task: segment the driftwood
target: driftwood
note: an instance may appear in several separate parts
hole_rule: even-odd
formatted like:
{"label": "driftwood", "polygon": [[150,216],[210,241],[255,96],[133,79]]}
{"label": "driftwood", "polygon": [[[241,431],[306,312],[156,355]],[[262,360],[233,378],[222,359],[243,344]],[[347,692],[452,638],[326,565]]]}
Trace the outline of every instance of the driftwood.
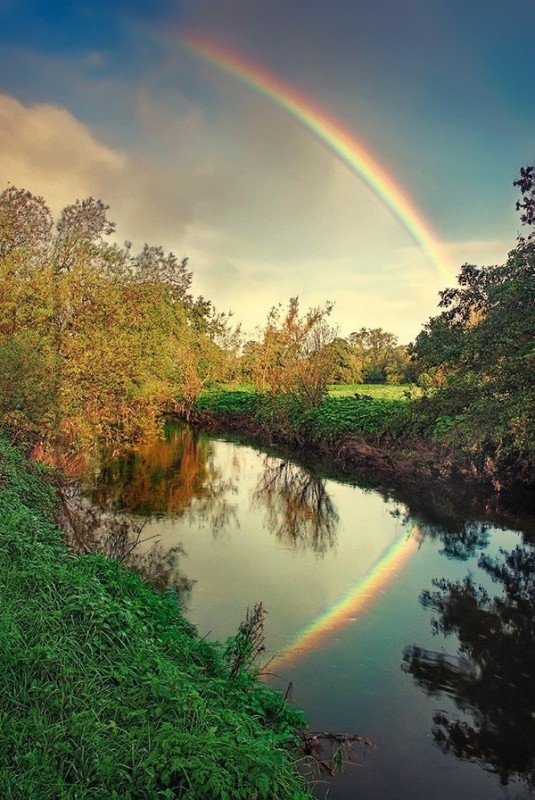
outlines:
{"label": "driftwood", "polygon": [[355,750],[360,747],[365,753],[371,749],[375,749],[375,743],[368,738],[357,734],[336,733],[321,731],[304,731],[300,733],[302,753],[313,761],[316,767],[325,774],[332,776],[341,771],[348,765],[361,766],[355,759]]}

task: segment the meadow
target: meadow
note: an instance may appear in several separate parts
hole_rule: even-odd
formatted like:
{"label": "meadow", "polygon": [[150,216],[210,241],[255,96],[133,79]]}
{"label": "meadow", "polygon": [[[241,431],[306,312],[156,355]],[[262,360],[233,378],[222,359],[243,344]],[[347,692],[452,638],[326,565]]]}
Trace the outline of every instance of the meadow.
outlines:
{"label": "meadow", "polygon": [[375,399],[391,399],[396,400],[407,399],[409,394],[414,397],[420,396],[421,390],[414,384],[365,384],[351,383],[349,384],[330,384],[327,388],[329,396],[334,397],[344,397],[351,396],[356,394],[367,395]]}

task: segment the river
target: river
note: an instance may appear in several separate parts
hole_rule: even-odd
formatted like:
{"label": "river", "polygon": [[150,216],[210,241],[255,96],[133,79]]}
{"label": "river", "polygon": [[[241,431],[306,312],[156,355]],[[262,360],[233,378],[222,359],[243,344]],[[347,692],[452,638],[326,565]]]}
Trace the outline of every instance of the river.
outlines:
{"label": "river", "polygon": [[321,776],[314,792],[331,800],[465,800],[532,797],[535,778],[535,557],[533,520],[519,519],[510,528],[446,503],[427,516],[386,486],[377,491],[332,478],[251,446],[198,433],[184,426],[168,425],[166,436],[100,468],[91,492],[94,504],[131,515],[143,526],[141,547],[153,553],[153,570],[172,547],[183,547],[178,569],[194,582],[186,598],[188,615],[203,636],[223,640],[235,632],[248,607],[261,600],[266,611],[266,679],[304,710],[313,730],[358,733],[373,740],[376,748],[353,753],[360,766],[349,766],[333,780]]}

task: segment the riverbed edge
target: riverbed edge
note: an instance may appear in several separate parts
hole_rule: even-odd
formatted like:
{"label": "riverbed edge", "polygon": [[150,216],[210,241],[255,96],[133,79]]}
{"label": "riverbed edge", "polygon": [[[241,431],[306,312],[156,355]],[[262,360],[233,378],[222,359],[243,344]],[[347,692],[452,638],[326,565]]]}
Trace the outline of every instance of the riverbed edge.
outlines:
{"label": "riverbed edge", "polygon": [[[37,462],[27,459],[0,435],[0,582],[3,610],[0,637],[5,667],[0,683],[0,718],[4,721],[0,755],[0,795],[7,797],[38,796],[43,800],[67,796],[74,783],[79,791],[98,788],[108,796],[156,796],[211,800],[218,797],[306,800],[311,797],[294,758],[297,724],[304,726],[302,714],[288,705],[277,691],[267,688],[252,672],[241,669],[237,679],[230,680],[222,646],[205,640],[185,618],[175,592],[159,593],[121,563],[96,554],[76,555],[70,552],[54,519],[57,502],[53,474]],[[196,726],[184,727],[190,708]]]}
{"label": "riverbed edge", "polygon": [[497,468],[493,459],[489,457],[479,464],[459,458],[452,450],[426,439],[379,440],[375,437],[348,432],[328,438],[313,437],[308,431],[288,426],[287,420],[263,419],[249,413],[230,412],[220,413],[212,409],[193,406],[177,418],[207,432],[220,435],[233,435],[261,447],[277,449],[284,455],[299,461],[312,461],[328,472],[335,472],[347,479],[354,478],[373,485],[404,487],[419,491],[443,492],[452,497],[468,497],[479,491],[485,497],[484,508],[490,511],[521,509],[527,513],[535,512],[535,479],[518,481],[514,466],[506,472]]}

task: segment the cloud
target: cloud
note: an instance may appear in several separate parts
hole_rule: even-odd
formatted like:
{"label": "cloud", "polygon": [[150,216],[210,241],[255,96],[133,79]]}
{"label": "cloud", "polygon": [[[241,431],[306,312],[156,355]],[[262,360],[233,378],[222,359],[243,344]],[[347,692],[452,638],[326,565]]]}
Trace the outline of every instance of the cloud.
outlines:
{"label": "cloud", "polygon": [[[151,143],[143,153],[110,146],[67,110],[50,104],[25,105],[13,97],[0,94],[0,175],[12,183],[43,195],[56,213],[66,204],[91,194],[111,205],[110,217],[118,222],[118,238],[132,240],[137,248],[147,241],[189,256],[194,275],[194,290],[212,299],[219,309],[232,309],[250,333],[265,318],[270,306],[299,294],[303,307],[335,301],[334,319],[344,336],[360,327],[383,327],[409,342],[427,318],[435,313],[439,290],[445,288],[444,279],[421,250],[409,241],[406,233],[368,188],[315,140],[281,112],[239,90],[225,104],[225,113],[207,115],[201,107],[172,92],[157,96],[139,91],[136,105],[142,138]],[[445,252],[453,263],[501,264],[512,242],[480,239],[444,243]]]}
{"label": "cloud", "polygon": [[74,118],[66,109],[43,103],[27,107],[14,98],[0,93],[0,174],[9,182],[43,195],[55,213],[78,197],[98,193],[102,186],[113,182],[124,174],[128,159],[123,154],[108,147],[96,139],[85,126]]}
{"label": "cloud", "polygon": [[151,170],[150,160],[135,159],[132,155],[103,143],[88,128],[65,109],[49,104],[24,105],[16,99],[0,93],[0,174],[5,181],[44,196],[55,216],[66,205],[89,195],[101,198],[111,206],[110,217],[118,222],[118,234],[123,237],[158,243],[161,238],[177,241],[191,215],[186,195],[163,170]]}

